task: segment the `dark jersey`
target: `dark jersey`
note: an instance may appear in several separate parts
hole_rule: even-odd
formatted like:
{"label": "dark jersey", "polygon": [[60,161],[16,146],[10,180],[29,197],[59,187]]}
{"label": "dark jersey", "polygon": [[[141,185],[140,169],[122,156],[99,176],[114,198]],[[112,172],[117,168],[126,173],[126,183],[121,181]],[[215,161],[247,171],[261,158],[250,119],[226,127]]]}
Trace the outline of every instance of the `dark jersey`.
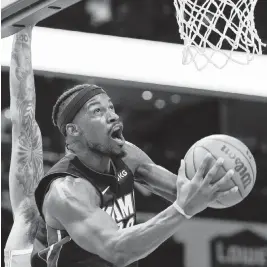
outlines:
{"label": "dark jersey", "polygon": [[[134,177],[132,173],[125,163],[121,159],[117,158],[112,160],[113,175],[96,172],[86,166],[73,154],[69,154],[56,163],[40,182],[35,192],[35,198],[40,213],[43,219],[42,207],[45,196],[52,182],[60,177],[71,176],[75,178],[83,178],[90,182],[100,194],[101,202],[101,208],[109,214],[116,222],[120,228],[126,228],[134,225],[136,221],[136,214],[134,196]],[[39,251],[34,247],[32,258],[32,267],[39,267],[38,262],[41,260],[47,264],[47,267],[99,267],[114,266],[100,257],[99,256],[84,250],[73,241],[65,230],[57,230],[46,225],[47,237],[47,245],[43,244],[43,248]],[[134,263],[129,266],[137,266],[137,263]]]}

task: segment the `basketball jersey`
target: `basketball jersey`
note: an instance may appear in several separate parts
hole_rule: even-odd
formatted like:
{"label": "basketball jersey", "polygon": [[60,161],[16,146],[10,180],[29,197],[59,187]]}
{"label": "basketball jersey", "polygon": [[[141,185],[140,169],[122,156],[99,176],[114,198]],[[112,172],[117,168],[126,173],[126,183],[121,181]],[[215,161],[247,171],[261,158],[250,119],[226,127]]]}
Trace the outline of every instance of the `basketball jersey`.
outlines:
{"label": "basketball jersey", "polygon": [[[52,182],[58,178],[68,176],[75,178],[81,178],[85,179],[91,183],[99,193],[101,201],[100,207],[112,217],[120,228],[132,227],[136,221],[136,214],[134,196],[134,177],[132,173],[125,163],[119,158],[112,159],[112,166],[114,175],[101,173],[94,171],[86,166],[73,154],[68,154],[55,165],[52,168],[40,182],[35,192],[36,203],[40,213],[43,218],[42,207],[44,198]],[[83,249],[76,244],[65,230],[57,230],[46,225],[47,235],[47,245],[40,251],[35,251],[32,256],[32,266],[37,267],[40,260],[47,263],[47,267],[107,267],[113,265],[98,256]],[[137,261],[128,266],[137,267]]]}

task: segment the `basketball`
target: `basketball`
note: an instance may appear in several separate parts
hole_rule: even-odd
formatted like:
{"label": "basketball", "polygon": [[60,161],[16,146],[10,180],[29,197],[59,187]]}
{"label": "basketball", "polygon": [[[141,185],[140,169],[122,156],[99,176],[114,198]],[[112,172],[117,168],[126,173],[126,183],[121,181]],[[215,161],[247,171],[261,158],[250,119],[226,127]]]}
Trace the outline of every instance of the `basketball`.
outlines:
{"label": "basketball", "polygon": [[211,203],[209,207],[220,209],[230,207],[242,201],[251,191],[255,183],[256,177],[256,164],[253,156],[248,147],[239,140],[233,137],[225,135],[211,135],[200,140],[193,145],[188,151],[185,156],[186,172],[188,179],[192,179],[208,152],[211,154],[213,158],[210,168],[220,156],[224,161],[223,165],[219,170],[215,179],[211,182],[214,183],[224,176],[228,170],[233,169],[235,173],[227,185],[223,189],[227,190],[234,186],[238,186],[238,191],[233,194],[227,195],[222,198]]}

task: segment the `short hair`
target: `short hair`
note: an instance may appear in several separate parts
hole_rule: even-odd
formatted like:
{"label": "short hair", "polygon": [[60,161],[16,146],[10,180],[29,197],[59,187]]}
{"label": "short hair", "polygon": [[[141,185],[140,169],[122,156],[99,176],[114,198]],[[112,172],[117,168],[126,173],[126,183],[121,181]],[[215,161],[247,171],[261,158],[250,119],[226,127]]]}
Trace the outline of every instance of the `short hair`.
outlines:
{"label": "short hair", "polygon": [[78,85],[72,88],[68,89],[62,94],[60,95],[55,104],[53,107],[52,116],[52,121],[54,126],[58,126],[57,125],[58,120],[65,108],[71,101],[81,90],[89,88],[90,89],[95,89],[99,88],[102,89],[102,88],[96,85],[88,84],[81,84],[83,85]]}

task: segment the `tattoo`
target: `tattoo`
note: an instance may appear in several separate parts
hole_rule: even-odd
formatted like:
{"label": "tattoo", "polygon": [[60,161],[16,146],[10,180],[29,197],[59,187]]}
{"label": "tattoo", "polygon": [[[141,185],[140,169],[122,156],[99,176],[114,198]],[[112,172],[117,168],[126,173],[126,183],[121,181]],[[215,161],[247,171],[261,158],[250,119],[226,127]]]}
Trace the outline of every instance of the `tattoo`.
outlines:
{"label": "tattoo", "polygon": [[[12,121],[14,122],[12,134],[16,144],[15,157],[17,162],[12,166],[16,166],[15,176],[14,178],[23,190],[23,198],[32,197],[35,189],[39,181],[43,175],[43,163],[42,140],[40,129],[35,119],[35,104],[36,102],[33,73],[31,59],[31,32],[28,30],[24,30],[16,35],[13,45],[12,57],[10,70],[11,112]],[[16,188],[11,188],[11,190],[16,190]]]}
{"label": "tattoo", "polygon": [[16,36],[16,40],[19,41],[24,42],[28,42],[29,40],[29,36],[26,34],[19,34],[17,35]]}
{"label": "tattoo", "polygon": [[37,185],[39,181],[43,175],[43,167],[42,144],[42,140],[40,130],[35,120],[31,118],[32,110],[29,105],[25,104],[27,105],[22,105],[22,109],[25,109],[25,113],[21,112],[21,118],[22,122],[21,127],[21,131],[18,139],[17,172],[16,177],[20,185],[22,185],[25,196],[32,196]]}
{"label": "tattoo", "polygon": [[25,219],[25,223],[30,225],[29,231],[28,234],[28,239],[32,244],[34,240],[35,239],[39,224],[40,218],[40,217],[37,211],[37,207],[36,207],[31,203],[33,202],[25,201],[22,207],[22,213]]}

